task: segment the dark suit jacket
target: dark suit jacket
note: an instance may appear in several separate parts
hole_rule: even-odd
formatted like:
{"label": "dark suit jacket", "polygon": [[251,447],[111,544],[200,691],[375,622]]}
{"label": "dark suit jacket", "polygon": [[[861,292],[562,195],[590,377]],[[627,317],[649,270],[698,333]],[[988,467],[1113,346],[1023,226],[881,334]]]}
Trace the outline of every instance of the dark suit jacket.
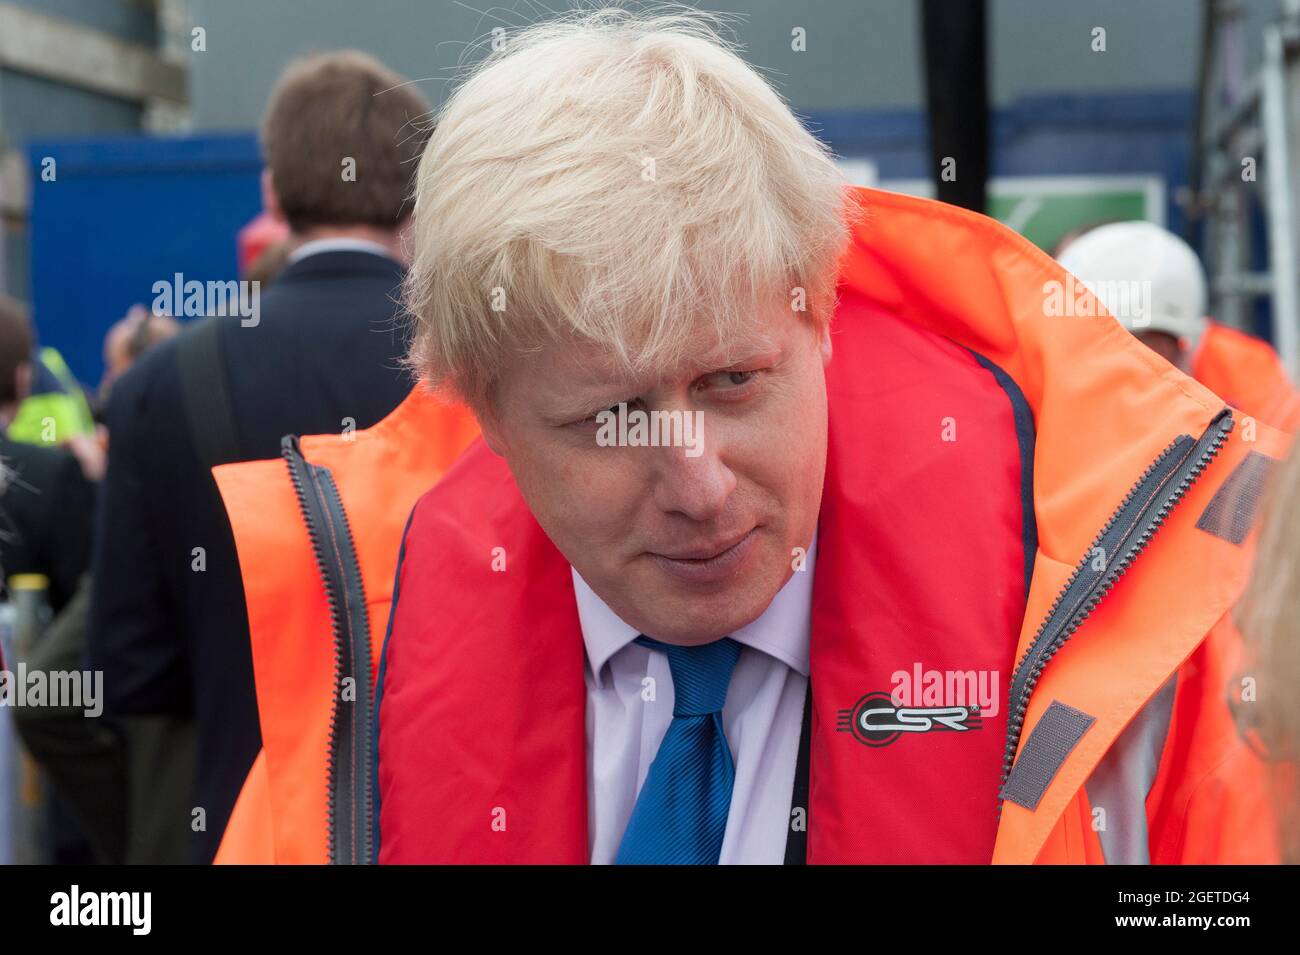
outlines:
{"label": "dark suit jacket", "polygon": [[90,564],[91,525],[95,507],[95,492],[72,453],[58,448],[44,448],[0,436],[0,457],[10,472],[0,496],[0,593],[9,577],[20,573],[42,573],[49,578],[49,605],[57,614],[77,590],[77,582]]}
{"label": "dark suit jacket", "polygon": [[[210,861],[260,742],[245,603],[232,534],[211,473],[202,466],[185,416],[175,339],[152,351],[115,384],[108,407],[109,461],[96,535],[89,650],[91,666],[103,669],[107,711],[123,714],[194,714],[198,731],[198,768],[194,803],[158,824],[190,827],[194,808],[203,808],[205,830],[194,833],[195,860]],[[260,324],[244,328],[237,316],[223,321],[221,332],[225,367],[242,460],[278,457],[282,435],[340,432],[350,417],[358,429],[373,425],[400,403],[413,384],[398,364],[403,351],[395,304],[402,269],[395,261],[364,252],[338,251],[315,254],[292,264],[261,295]]]}
{"label": "dark suit jacket", "polygon": [[73,455],[64,450],[14,442],[0,435],[0,456],[9,472],[0,497],[0,593],[10,575],[21,573],[40,573],[49,577],[48,603],[57,614],[75,593],[80,576],[88,569],[94,497],[93,489]]}

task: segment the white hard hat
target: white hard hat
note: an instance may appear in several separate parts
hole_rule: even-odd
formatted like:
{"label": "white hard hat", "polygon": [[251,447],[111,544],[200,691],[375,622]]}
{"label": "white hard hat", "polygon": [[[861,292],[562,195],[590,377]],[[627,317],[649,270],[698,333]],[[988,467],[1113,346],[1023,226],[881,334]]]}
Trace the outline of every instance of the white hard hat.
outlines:
{"label": "white hard hat", "polygon": [[1130,332],[1162,331],[1184,340],[1193,349],[1206,329],[1207,285],[1205,273],[1194,250],[1185,241],[1151,222],[1131,221],[1103,225],[1091,230],[1067,246],[1058,258],[1061,265],[1090,288],[1107,308]]}

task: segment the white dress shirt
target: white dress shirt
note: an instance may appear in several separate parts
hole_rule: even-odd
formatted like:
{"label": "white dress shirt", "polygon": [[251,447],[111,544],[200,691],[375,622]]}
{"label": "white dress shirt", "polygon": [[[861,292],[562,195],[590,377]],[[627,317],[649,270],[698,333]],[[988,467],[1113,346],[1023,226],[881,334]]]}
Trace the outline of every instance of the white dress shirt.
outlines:
{"label": "white dress shirt", "polygon": [[313,255],[329,252],[342,251],[354,251],[365,252],[391,259],[395,258],[392,251],[380,243],[355,238],[338,237],[313,240],[304,243],[293,250],[287,258],[286,265],[291,264]]}
{"label": "white dress shirt", "polygon": [[[805,695],[808,684],[812,586],[816,544],[814,536],[803,570],[795,572],[759,618],[731,635],[742,647],[722,712],[724,730],[735,762],[735,781],[720,858],[721,864],[781,864],[784,858]],[[632,643],[640,633],[620,619],[573,570],[575,594],[586,651],[588,798],[591,861],[595,864],[613,864],[639,791],[672,719],[674,690],[666,655]],[[653,679],[654,700],[643,700],[645,679]]]}

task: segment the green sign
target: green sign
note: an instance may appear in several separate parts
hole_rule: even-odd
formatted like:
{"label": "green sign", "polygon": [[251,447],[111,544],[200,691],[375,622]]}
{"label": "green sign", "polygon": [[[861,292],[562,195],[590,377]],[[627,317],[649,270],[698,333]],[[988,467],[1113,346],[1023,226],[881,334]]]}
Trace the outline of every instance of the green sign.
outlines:
{"label": "green sign", "polygon": [[[1145,220],[1164,226],[1166,185],[1160,176],[1097,175],[1085,176],[996,177],[990,180],[988,214],[1019,232],[1050,254],[1054,254],[1062,239],[1097,225],[1112,221]],[[912,194],[934,196],[933,184],[926,180],[886,181],[880,183],[881,188]]]}

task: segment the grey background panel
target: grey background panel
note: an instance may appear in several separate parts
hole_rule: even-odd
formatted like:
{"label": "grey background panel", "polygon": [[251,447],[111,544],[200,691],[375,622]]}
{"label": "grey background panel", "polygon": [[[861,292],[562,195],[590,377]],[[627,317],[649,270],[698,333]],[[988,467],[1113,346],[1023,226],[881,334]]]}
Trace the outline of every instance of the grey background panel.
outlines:
{"label": "grey background panel", "polygon": [[[402,74],[422,80],[422,87],[435,103],[443,98],[458,68],[475,61],[473,43],[489,34],[493,26],[518,27],[546,12],[540,3],[465,3],[454,0],[310,0],[192,0],[192,19],[207,30],[208,51],[190,54],[193,117],[197,129],[247,128],[254,125],[276,76],[289,57],[348,44],[376,53]],[[991,90],[995,106],[1036,93],[1193,88],[1195,84],[1202,10],[1198,0],[1092,0],[1085,4],[1052,0],[992,0],[989,7]],[[918,3],[912,0],[720,0],[702,6],[730,15],[736,38],[798,110],[919,109],[923,101]],[[1278,0],[1249,0],[1244,32],[1247,63],[1257,62],[1258,27],[1275,12]],[[1091,52],[1091,30],[1098,25],[1107,30],[1107,53]],[[791,50],[791,29],[797,26],[806,30],[807,52]],[[548,0],[552,10],[572,8],[567,0]]]}
{"label": "grey background panel", "polygon": [[150,0],[9,0],[14,6],[23,7],[110,33],[124,40],[150,45],[154,42],[156,19],[154,5]]}

